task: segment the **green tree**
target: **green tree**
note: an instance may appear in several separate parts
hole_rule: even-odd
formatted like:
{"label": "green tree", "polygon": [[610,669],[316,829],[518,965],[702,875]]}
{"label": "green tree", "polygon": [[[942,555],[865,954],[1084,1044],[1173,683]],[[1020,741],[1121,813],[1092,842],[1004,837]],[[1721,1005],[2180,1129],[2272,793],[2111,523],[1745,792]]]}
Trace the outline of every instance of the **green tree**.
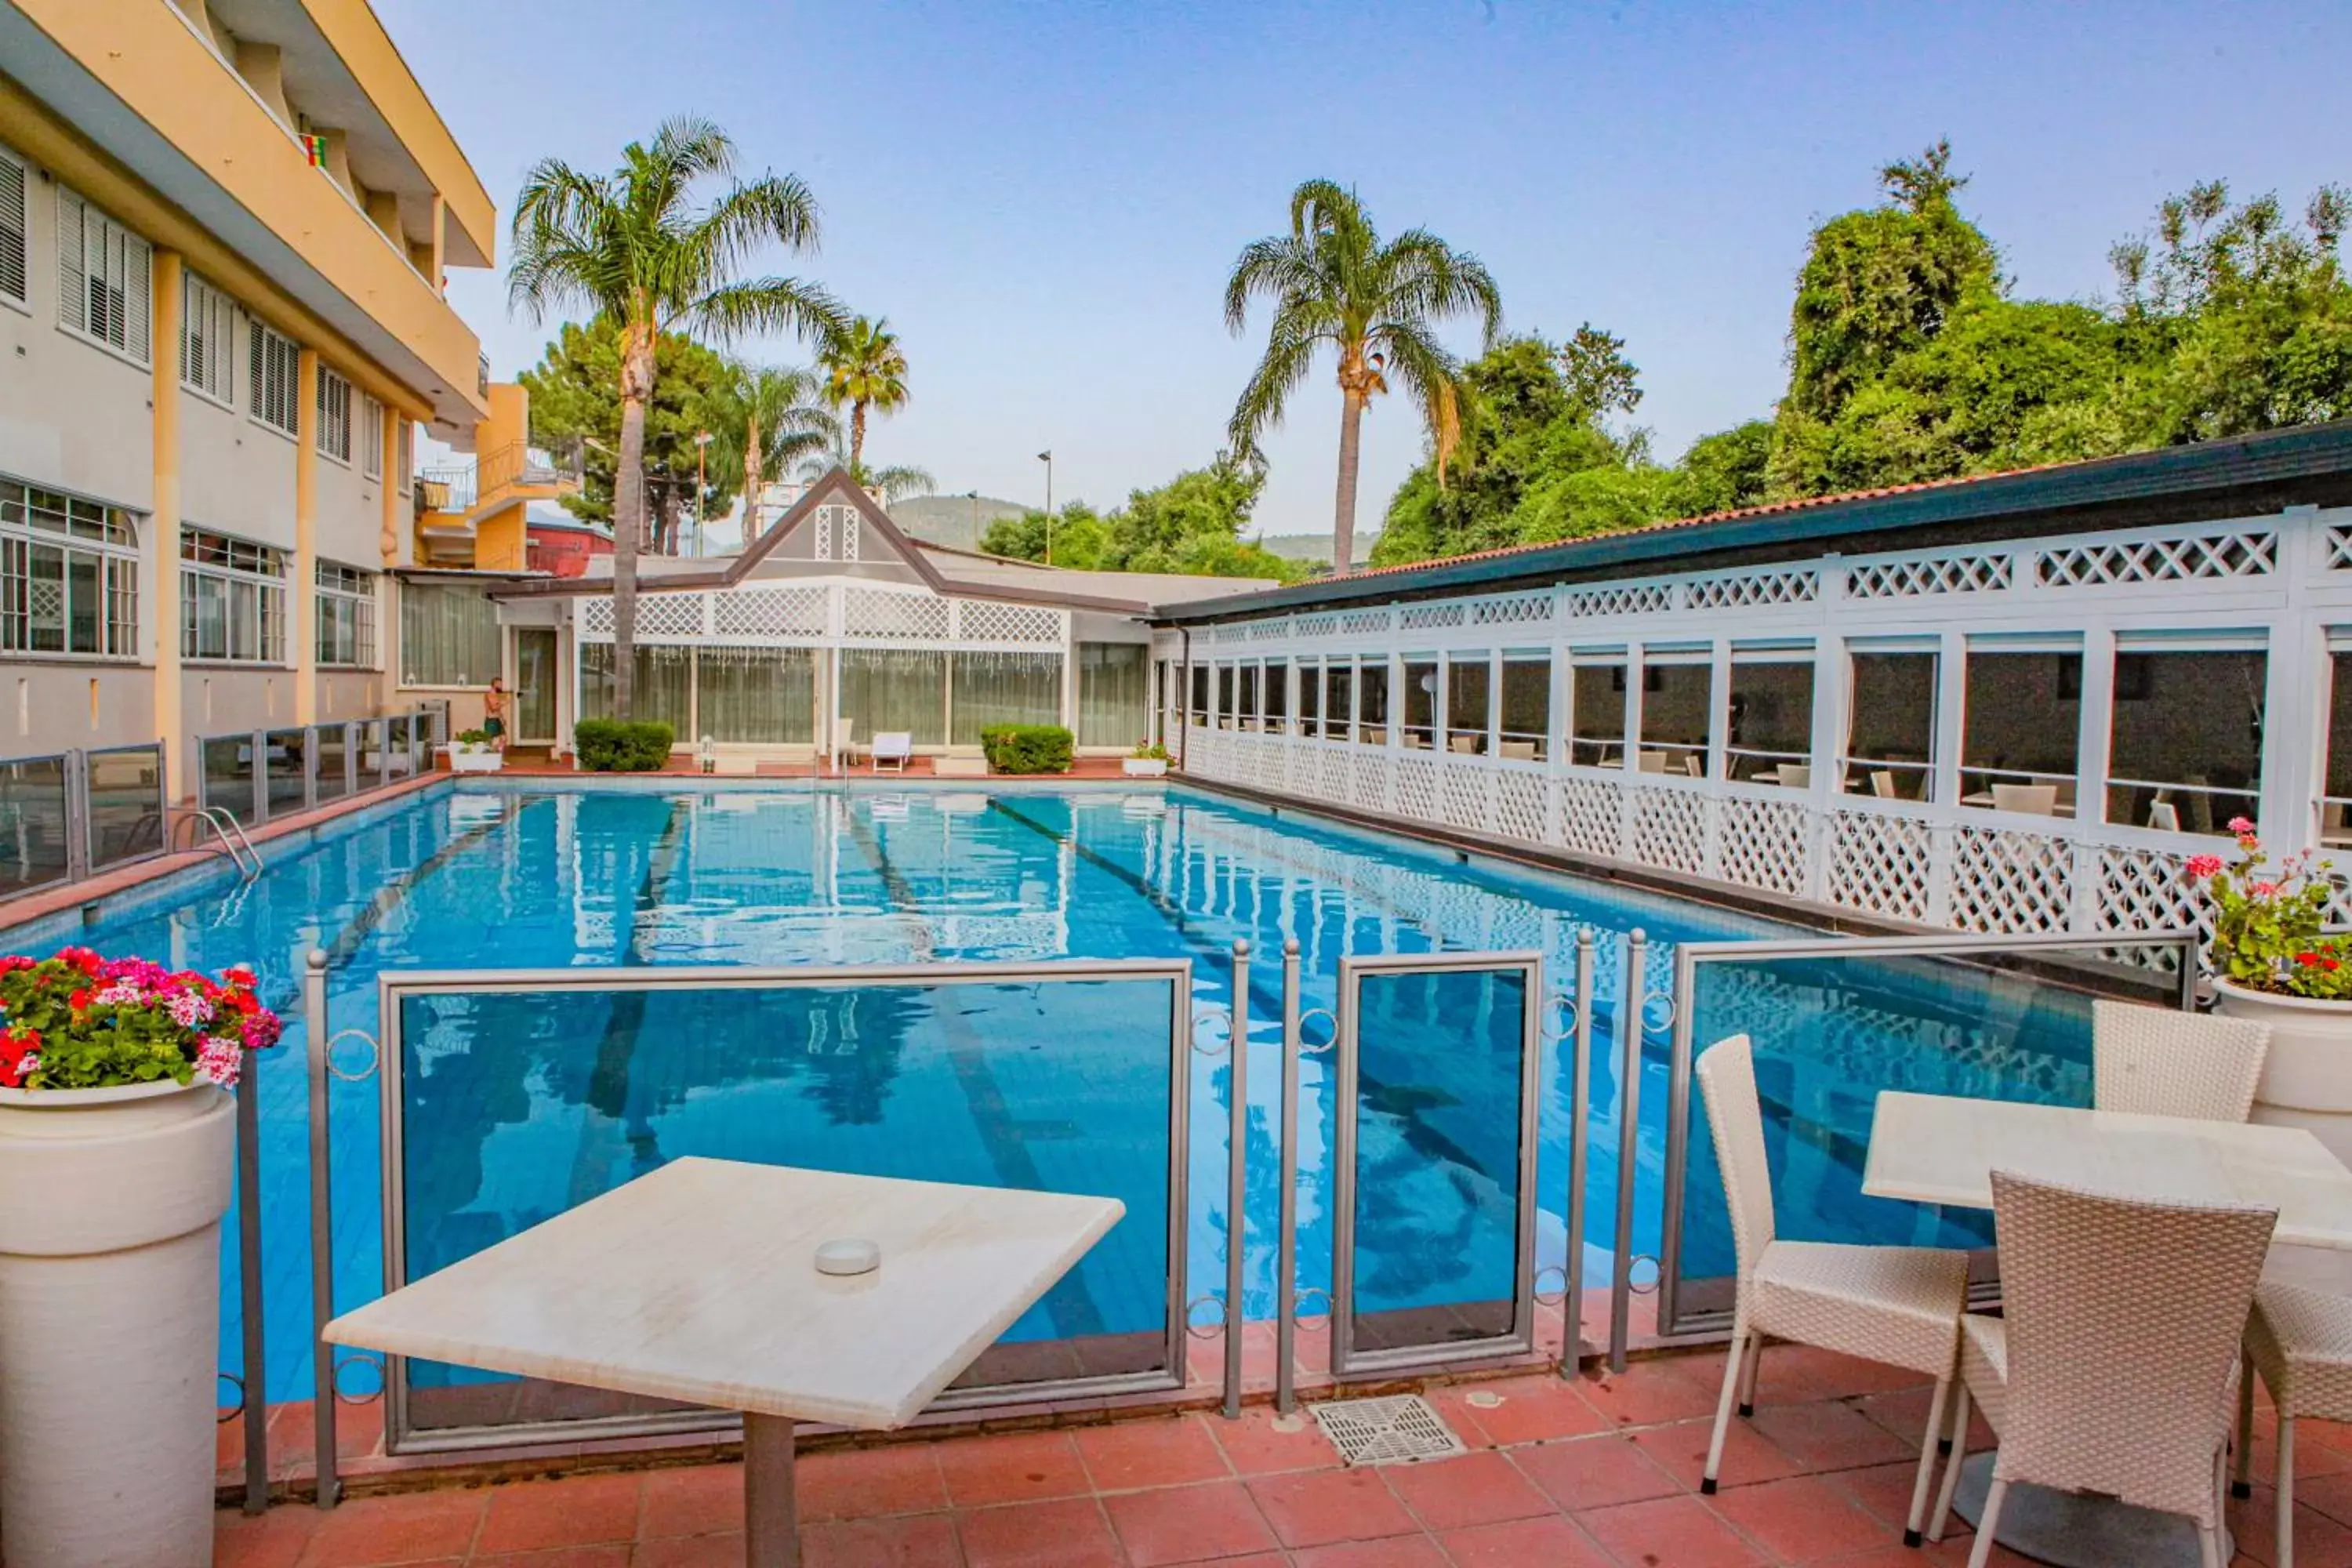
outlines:
{"label": "green tree", "polygon": [[759,533],[761,494],[767,480],[824,449],[838,434],[838,423],[823,399],[823,381],[808,368],[752,365],[740,362],[730,365],[708,408],[708,426],[715,436],[709,450],[715,464],[723,464],[730,477],[738,478],[744,509],[743,541],[747,546]]}
{"label": "green tree", "polygon": [[[518,377],[530,396],[530,440],[540,447],[582,453],[583,486],[562,503],[583,521],[612,526],[622,420],[620,326],[614,318],[600,317],[587,323],[565,322],[544,350],[540,364]],[[696,467],[695,435],[711,426],[716,403],[729,366],[718,353],[688,337],[666,332],[657,345],[656,382],[646,410],[643,443],[643,468],[652,479],[646,545],[658,552],[669,543],[678,502],[686,500]],[[720,505],[731,490],[714,483],[701,500]],[[723,463],[713,467],[712,479],[725,479],[729,472]]]}
{"label": "green tree", "polygon": [[1759,504],[1769,498],[1768,468],[1773,437],[1772,421],[1759,418],[1694,440],[1678,465],[1680,490],[1676,507],[1690,516],[1731,510]]}
{"label": "green tree", "polygon": [[1384,245],[1354,191],[1318,178],[1300,184],[1291,197],[1289,232],[1251,242],[1240,254],[1226,285],[1224,310],[1228,329],[1237,335],[1245,329],[1250,303],[1262,295],[1274,309],[1265,352],[1241,396],[1228,426],[1229,446],[1244,458],[1256,455],[1260,436],[1280,424],[1291,395],[1304,383],[1318,354],[1327,346],[1336,353],[1342,411],[1333,538],[1333,570],[1343,576],[1351,570],[1362,415],[1370,399],[1397,384],[1415,400],[1436,449],[1440,480],[1459,430],[1458,364],[1435,337],[1437,322],[1453,316],[1475,315],[1490,342],[1500,326],[1499,291],[1482,262],[1423,229],[1409,230]]}
{"label": "green tree", "polygon": [[1585,322],[1558,352],[1561,379],[1569,403],[1587,419],[1598,419],[1612,413],[1631,414],[1642,400],[1638,370],[1623,354],[1625,341]]}
{"label": "green tree", "polygon": [[1084,501],[1074,500],[1058,507],[1050,522],[1045,510],[1033,509],[1014,517],[999,519],[989,525],[978,544],[983,553],[1057,565],[1071,570],[1102,570],[1110,538],[1110,526]]}
{"label": "green tree", "polygon": [[[1222,454],[1209,468],[1185,471],[1162,486],[1131,491],[1124,506],[1104,514],[1076,501],[1056,512],[1052,537],[1052,563],[1058,566],[1105,571],[1264,578],[1290,583],[1305,578],[1307,564],[1286,560],[1239,536],[1263,487],[1264,474],[1254,465],[1237,463]],[[980,542],[985,552],[1039,562],[1046,560],[1045,514],[1035,510],[992,523]]]}
{"label": "green tree", "polygon": [[850,407],[848,467],[854,474],[861,471],[869,409],[886,416],[905,405],[908,399],[906,379],[908,364],[896,334],[889,330],[887,318],[870,320],[861,316],[824,341],[820,358],[826,374],[828,391],[835,402]]}
{"label": "green tree", "polygon": [[[614,715],[625,720],[632,710],[637,556],[646,531],[645,439],[648,411],[658,384],[659,344],[665,334],[679,332],[725,341],[748,332],[781,331],[829,337],[844,329],[842,311],[824,288],[797,277],[739,277],[741,262],[769,243],[794,252],[814,247],[819,230],[814,201],[797,177],[770,174],[747,183],[731,183],[736,151],[726,134],[708,121],[685,116],[662,124],[650,142],[626,144],[620,166],[609,175],[582,172],[556,159],[542,160],[527,175],[512,220],[511,302],[534,321],[567,306],[618,323],[621,417],[614,505]],[[731,181],[708,205],[695,205],[696,187],[711,179]]]}

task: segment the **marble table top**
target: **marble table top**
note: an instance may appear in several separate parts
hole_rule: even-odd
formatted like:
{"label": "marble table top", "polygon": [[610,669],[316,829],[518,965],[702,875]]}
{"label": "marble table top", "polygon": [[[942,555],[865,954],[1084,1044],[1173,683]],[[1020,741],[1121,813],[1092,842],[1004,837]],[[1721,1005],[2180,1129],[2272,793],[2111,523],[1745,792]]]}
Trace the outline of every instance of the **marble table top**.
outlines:
{"label": "marble table top", "polygon": [[1885,1090],[1878,1097],[1862,1189],[1870,1195],[1982,1209],[1991,1208],[1990,1173],[1995,1169],[2088,1190],[2156,1201],[2255,1205],[2279,1210],[2275,1241],[2352,1251],[2352,1173],[2309,1132],[2300,1129]]}
{"label": "marble table top", "polygon": [[[711,1406],[867,1428],[898,1427],[914,1417],[1076,1262],[1125,1213],[1117,1199],[890,1179],[700,1158],[683,1158],[337,1319],[323,1331],[328,1342]],[[851,1237],[878,1243],[883,1261],[874,1272],[848,1278],[819,1274],[813,1260],[819,1243]]]}

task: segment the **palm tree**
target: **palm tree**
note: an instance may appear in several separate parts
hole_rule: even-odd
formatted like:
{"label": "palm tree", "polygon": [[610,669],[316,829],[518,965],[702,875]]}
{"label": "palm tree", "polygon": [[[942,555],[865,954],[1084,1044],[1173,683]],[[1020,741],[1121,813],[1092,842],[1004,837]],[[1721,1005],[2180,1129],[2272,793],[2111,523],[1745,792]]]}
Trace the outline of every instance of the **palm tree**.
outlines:
{"label": "palm tree", "polygon": [[847,404],[851,409],[848,467],[854,474],[861,470],[868,408],[888,415],[905,405],[909,398],[905,378],[908,367],[895,333],[889,330],[887,318],[868,319],[861,316],[826,341],[820,354],[828,375],[828,392],[836,404]]}
{"label": "palm tree", "polygon": [[714,428],[713,458],[722,468],[740,469],[744,504],[743,542],[748,546],[758,534],[761,490],[770,475],[782,475],[801,459],[824,450],[838,433],[838,422],[822,399],[822,382],[816,371],[803,367],[757,366],[739,362],[730,367],[730,374],[709,409]]}
{"label": "palm tree", "polygon": [[[729,136],[706,120],[684,116],[662,123],[650,143],[630,142],[612,174],[585,174],[552,158],[532,167],[519,196],[512,226],[511,302],[536,322],[552,310],[572,307],[620,324],[622,416],[614,500],[614,713],[625,720],[631,712],[637,563],[647,511],[643,468],[646,416],[656,382],[656,353],[663,332],[692,333],[725,341],[748,332],[787,331],[824,339],[843,330],[843,310],[821,285],[793,277],[739,277],[741,265],[769,242],[793,252],[814,248],[819,226],[814,198],[797,177],[770,174],[746,184],[731,181],[735,152]],[[708,177],[730,181],[706,207],[693,205],[694,187]]]}
{"label": "palm tree", "polygon": [[930,494],[936,490],[936,481],[929,470],[915,465],[894,465],[871,468],[852,462],[842,434],[836,425],[829,450],[803,461],[799,475],[803,483],[812,485],[836,468],[845,472],[856,485],[878,497],[885,506],[909,496]]}
{"label": "palm tree", "polygon": [[1435,447],[1441,482],[1458,436],[1463,393],[1458,362],[1438,342],[1433,325],[1444,317],[1475,313],[1490,345],[1501,322],[1498,289],[1482,262],[1423,229],[1408,230],[1384,246],[1354,192],[1325,179],[1301,183],[1292,195],[1290,233],[1254,241],[1243,249],[1226,286],[1225,318],[1230,331],[1243,332],[1252,298],[1265,295],[1274,310],[1267,348],[1231,416],[1228,442],[1237,454],[1255,455],[1261,433],[1280,424],[1288,397],[1306,379],[1322,345],[1336,348],[1343,405],[1334,526],[1334,573],[1344,575],[1351,569],[1362,414],[1370,398],[1396,383],[1415,398]]}

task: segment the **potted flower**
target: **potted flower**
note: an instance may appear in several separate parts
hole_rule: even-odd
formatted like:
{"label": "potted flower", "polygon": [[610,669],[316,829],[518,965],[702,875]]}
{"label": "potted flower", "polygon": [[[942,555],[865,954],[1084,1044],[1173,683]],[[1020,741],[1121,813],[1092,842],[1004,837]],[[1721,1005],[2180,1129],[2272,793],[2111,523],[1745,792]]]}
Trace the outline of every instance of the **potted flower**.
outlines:
{"label": "potted flower", "polygon": [[1160,777],[1166,774],[1171,760],[1170,754],[1164,745],[1153,742],[1146,742],[1138,746],[1122,763],[1123,774],[1132,777]]}
{"label": "potted flower", "polygon": [[2233,868],[2213,854],[2191,858],[2189,875],[2204,884],[2212,900],[2214,928],[2210,953],[2217,1013],[2266,1022],[2273,1031],[2253,1111],[2255,1121],[2306,1127],[2342,1159],[2352,1163],[2352,942],[2321,935],[2334,887],[2330,866],[2305,850],[2272,870],[2252,823],[2242,816],[2230,822],[2241,856]]}
{"label": "potted flower", "polygon": [[502,756],[488,731],[480,729],[472,729],[458,733],[445,750],[449,756],[452,771],[457,773],[497,773],[502,768]]}
{"label": "potted flower", "polygon": [[68,946],[50,958],[0,957],[0,1559],[17,1563],[203,1563],[211,1561],[221,1221],[231,1198],[235,1143],[232,1089],[246,1052],[275,1044],[280,1022],[257,998],[251,971],[233,968],[217,978]]}

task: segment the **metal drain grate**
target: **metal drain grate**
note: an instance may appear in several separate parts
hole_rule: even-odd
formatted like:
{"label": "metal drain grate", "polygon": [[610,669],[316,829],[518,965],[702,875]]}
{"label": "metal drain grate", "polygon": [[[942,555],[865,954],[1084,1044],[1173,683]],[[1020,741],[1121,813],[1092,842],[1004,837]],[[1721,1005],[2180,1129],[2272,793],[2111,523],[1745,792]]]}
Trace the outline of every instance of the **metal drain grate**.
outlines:
{"label": "metal drain grate", "polygon": [[1310,1406],[1317,1423],[1349,1467],[1432,1459],[1466,1453],[1466,1447],[1428,1403],[1417,1394],[1328,1402]]}

